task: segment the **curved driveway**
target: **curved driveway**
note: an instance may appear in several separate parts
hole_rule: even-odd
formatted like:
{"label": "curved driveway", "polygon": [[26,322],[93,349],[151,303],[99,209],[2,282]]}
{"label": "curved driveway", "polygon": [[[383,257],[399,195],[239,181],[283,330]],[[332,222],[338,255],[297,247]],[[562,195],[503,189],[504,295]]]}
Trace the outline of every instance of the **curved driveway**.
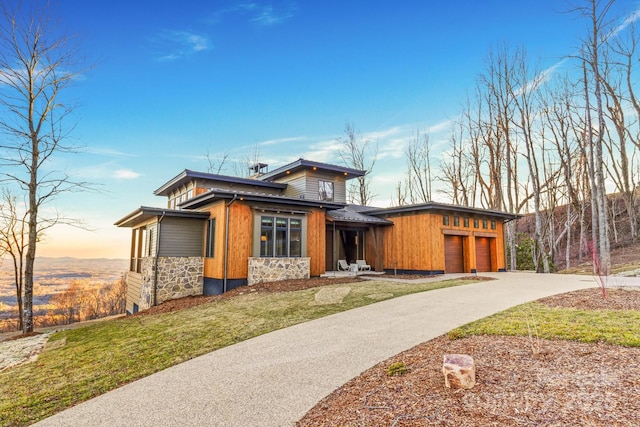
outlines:
{"label": "curved driveway", "polygon": [[269,333],[193,359],[122,387],[46,419],[36,426],[265,426],[290,426],[325,396],[369,367],[413,346],[436,337],[456,327],[519,304],[546,296],[599,285],[591,276],[539,275],[528,273],[491,273],[497,280],[415,294],[385,301]]}

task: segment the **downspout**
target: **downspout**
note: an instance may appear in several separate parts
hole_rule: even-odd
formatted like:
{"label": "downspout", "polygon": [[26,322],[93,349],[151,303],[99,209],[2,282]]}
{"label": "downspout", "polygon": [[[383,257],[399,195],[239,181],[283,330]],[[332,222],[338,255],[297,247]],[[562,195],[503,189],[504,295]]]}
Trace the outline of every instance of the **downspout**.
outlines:
{"label": "downspout", "polygon": [[153,297],[153,306],[157,306],[157,293],[158,271],[158,261],[160,249],[161,225],[163,218],[165,217],[166,211],[164,211],[158,221],[158,227],[156,243],[156,250],[154,262],[154,284],[153,288],[154,292]]}
{"label": "downspout", "polygon": [[228,262],[229,240],[229,219],[230,207],[233,202],[237,199],[237,194],[234,194],[233,198],[226,205],[226,210],[225,233],[225,248],[224,263],[223,286],[223,293],[226,293],[227,289]]}

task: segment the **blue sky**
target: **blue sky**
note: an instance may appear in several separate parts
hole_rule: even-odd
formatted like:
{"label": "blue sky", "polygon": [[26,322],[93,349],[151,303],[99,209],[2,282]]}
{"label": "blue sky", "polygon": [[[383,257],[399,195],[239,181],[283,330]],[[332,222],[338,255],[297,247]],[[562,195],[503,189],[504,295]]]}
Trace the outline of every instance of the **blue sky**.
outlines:
{"label": "blue sky", "polygon": [[[94,231],[83,231],[64,226],[51,230],[39,249],[40,256],[128,257],[130,229],[118,229],[111,224],[141,205],[163,207],[166,200],[153,195],[153,191],[185,168],[207,171],[206,152],[214,158],[228,151],[230,165],[223,173],[235,174],[232,163],[244,161],[257,146],[261,161],[275,167],[301,157],[312,160],[340,164],[336,143],[348,121],[365,137],[377,141],[380,150],[374,174],[375,205],[388,206],[396,183],[405,171],[404,148],[417,129],[430,132],[432,141],[444,148],[450,121],[458,116],[467,93],[473,90],[477,74],[483,71],[489,51],[504,44],[526,47],[531,57],[539,57],[541,68],[548,68],[575,51],[586,24],[574,15],[561,12],[568,8],[563,0],[375,1],[121,1],[52,0],[53,11],[68,33],[77,34],[82,64],[92,66],[66,95],[76,101],[74,142],[86,148],[79,154],[57,159],[54,166],[66,169],[72,176],[99,184],[102,192],[73,193],[59,198],[55,204],[67,214],[85,220]],[[615,10],[622,16],[638,8],[637,1],[620,1]]]}

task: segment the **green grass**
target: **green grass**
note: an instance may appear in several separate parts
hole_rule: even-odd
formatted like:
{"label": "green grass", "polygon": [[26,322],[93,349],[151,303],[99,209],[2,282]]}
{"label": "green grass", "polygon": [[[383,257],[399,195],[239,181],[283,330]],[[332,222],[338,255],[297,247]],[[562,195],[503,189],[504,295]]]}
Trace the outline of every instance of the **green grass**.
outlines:
{"label": "green grass", "polygon": [[28,425],[62,410],[125,384],[176,364],[217,349],[281,328],[388,299],[419,292],[471,283],[474,281],[449,280],[429,283],[362,282],[327,286],[323,289],[350,286],[351,290],[341,303],[326,305],[309,305],[319,288],[298,291],[266,294],[246,294],[176,312],[138,317],[131,317],[102,322],[53,334],[46,348],[36,361],[0,372],[0,424],[7,426]]}
{"label": "green grass", "polygon": [[640,347],[640,311],[634,310],[619,311],[615,310],[581,310],[570,308],[552,308],[538,302],[531,302],[507,310],[452,330],[448,334],[450,338],[455,339],[473,335],[517,335],[528,336],[527,320],[532,327],[534,320],[537,330],[538,338],[572,340],[590,343],[601,342],[630,347]]}

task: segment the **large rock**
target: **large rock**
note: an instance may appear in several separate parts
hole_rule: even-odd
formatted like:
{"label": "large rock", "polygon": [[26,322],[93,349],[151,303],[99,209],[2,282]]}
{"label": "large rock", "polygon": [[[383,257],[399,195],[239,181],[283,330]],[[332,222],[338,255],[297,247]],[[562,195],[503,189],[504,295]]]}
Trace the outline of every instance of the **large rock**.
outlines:
{"label": "large rock", "polygon": [[454,389],[470,389],[474,387],[475,383],[475,364],[473,359],[471,356],[462,354],[444,354],[443,372],[445,379],[445,386]]}

